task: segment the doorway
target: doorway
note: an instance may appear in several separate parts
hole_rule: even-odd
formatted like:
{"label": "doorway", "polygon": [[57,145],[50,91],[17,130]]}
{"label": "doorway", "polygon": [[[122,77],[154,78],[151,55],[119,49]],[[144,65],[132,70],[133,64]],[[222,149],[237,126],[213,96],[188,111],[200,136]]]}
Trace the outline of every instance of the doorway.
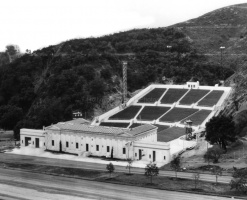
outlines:
{"label": "doorway", "polygon": [[156,160],[156,153],[157,152],[153,151],[153,162],[157,161]]}
{"label": "doorway", "polygon": [[25,137],[25,146],[29,146],[30,143],[31,145],[31,137]]}
{"label": "doorway", "polygon": [[142,158],[142,151],[143,150],[139,149],[139,160],[143,159]]}
{"label": "doorway", "polygon": [[37,148],[41,147],[39,145],[39,138],[35,138],[35,147]]}

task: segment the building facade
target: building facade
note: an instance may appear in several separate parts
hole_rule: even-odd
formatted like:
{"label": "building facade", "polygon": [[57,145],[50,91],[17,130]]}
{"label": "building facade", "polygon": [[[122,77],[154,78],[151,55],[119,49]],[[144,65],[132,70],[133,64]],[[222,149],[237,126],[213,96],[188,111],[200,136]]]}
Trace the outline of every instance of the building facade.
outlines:
{"label": "building facade", "polygon": [[44,149],[46,148],[45,137],[45,132],[44,130],[26,129],[21,129],[20,132],[20,140],[21,146],[27,146],[35,148],[40,148]]}
{"label": "building facade", "polygon": [[[33,148],[41,148],[46,150],[69,153],[84,157],[90,155],[98,157],[112,157],[125,160],[127,159],[149,161],[167,164],[170,160],[170,147],[168,143],[157,142],[157,127],[149,124],[147,124],[130,129],[99,126],[94,126],[87,124],[81,124],[69,122],[61,122],[44,128],[44,130],[21,129],[21,146],[29,146]],[[35,144],[39,141],[39,145]]]}

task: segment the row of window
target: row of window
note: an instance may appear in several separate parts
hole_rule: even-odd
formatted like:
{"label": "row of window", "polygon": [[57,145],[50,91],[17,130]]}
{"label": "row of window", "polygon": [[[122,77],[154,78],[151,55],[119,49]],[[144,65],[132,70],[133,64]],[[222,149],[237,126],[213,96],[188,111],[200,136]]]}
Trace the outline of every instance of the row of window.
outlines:
{"label": "row of window", "polygon": [[188,87],[195,88],[195,85],[188,85]]}
{"label": "row of window", "polygon": [[[66,148],[70,147],[69,146],[69,142],[66,141]],[[96,151],[99,151],[99,145],[96,145]],[[107,146],[107,152],[110,152],[110,146]],[[126,154],[126,148],[123,148],[123,154]],[[76,149],[80,148],[79,147],[79,143],[76,143]],[[53,139],[52,141],[52,146],[56,145],[55,144],[55,142]],[[88,151],[88,144],[86,144],[86,151]]]}

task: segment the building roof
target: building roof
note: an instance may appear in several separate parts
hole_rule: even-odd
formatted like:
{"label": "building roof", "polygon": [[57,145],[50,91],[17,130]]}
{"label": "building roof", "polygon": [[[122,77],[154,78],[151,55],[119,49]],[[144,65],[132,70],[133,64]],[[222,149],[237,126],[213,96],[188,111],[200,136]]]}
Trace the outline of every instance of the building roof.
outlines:
{"label": "building roof", "polygon": [[67,130],[85,133],[89,133],[93,134],[93,133],[110,135],[114,136],[129,137],[135,137],[139,135],[143,134],[148,131],[155,129],[157,129],[158,128],[150,124],[146,124],[132,129],[121,128],[113,127],[101,126],[97,126],[82,124],[67,122],[60,122],[58,123],[45,128],[47,130]]}
{"label": "building roof", "polygon": [[83,118],[78,118],[68,121],[65,122],[67,123],[72,123],[83,124],[87,124],[91,123],[87,120]]}
{"label": "building roof", "polygon": [[126,132],[130,134],[134,136],[135,136],[148,131],[154,129],[159,129],[155,126],[150,124],[145,124],[140,126],[139,126],[131,129]]}

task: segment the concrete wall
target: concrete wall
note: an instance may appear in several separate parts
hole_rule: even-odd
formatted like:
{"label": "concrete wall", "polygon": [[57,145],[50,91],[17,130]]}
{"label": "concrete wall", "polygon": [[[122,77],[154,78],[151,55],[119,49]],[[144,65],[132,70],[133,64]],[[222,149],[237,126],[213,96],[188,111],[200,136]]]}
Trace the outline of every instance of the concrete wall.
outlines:
{"label": "concrete wall", "polygon": [[171,156],[177,155],[177,154],[183,150],[185,150],[187,148],[193,147],[195,146],[197,142],[195,140],[189,141],[183,139],[183,135],[182,137],[176,139],[169,142],[171,148],[170,150]]}
{"label": "concrete wall", "polygon": [[[28,129],[21,129],[20,132],[20,141],[21,147],[30,146],[28,147],[36,148],[40,148],[44,149],[46,144],[45,143],[45,135],[44,137],[45,132],[44,130]],[[38,141],[37,141],[36,139],[38,139]],[[27,141],[28,138],[28,143]],[[38,144],[36,143],[38,142]]]}
{"label": "concrete wall", "polygon": [[[59,151],[60,147],[60,140],[62,145],[62,151],[75,154],[82,155],[86,152],[90,152],[93,156],[103,156],[110,157],[112,148],[113,148],[113,154],[114,158],[127,159],[129,154],[130,158],[133,154],[133,150],[126,145],[130,141],[124,138],[117,138],[101,135],[86,134],[80,133],[75,133],[67,131],[64,133],[59,131],[53,130],[47,130],[46,140],[47,142],[47,149],[54,151]],[[107,152],[107,146],[109,146],[109,152]],[[125,153],[123,152],[123,148],[125,148]],[[54,145],[52,145],[52,141],[54,141]],[[88,151],[86,148],[88,144]],[[98,144],[98,150],[96,149]]]}
{"label": "concrete wall", "polygon": [[[140,158],[140,151],[141,153],[141,160],[146,161],[160,163],[164,164],[169,163],[171,158],[170,153],[170,147],[169,143],[157,142],[142,142],[136,141],[138,142],[134,142],[134,158],[135,160],[139,160]],[[154,159],[154,155],[155,153],[155,157]]]}

